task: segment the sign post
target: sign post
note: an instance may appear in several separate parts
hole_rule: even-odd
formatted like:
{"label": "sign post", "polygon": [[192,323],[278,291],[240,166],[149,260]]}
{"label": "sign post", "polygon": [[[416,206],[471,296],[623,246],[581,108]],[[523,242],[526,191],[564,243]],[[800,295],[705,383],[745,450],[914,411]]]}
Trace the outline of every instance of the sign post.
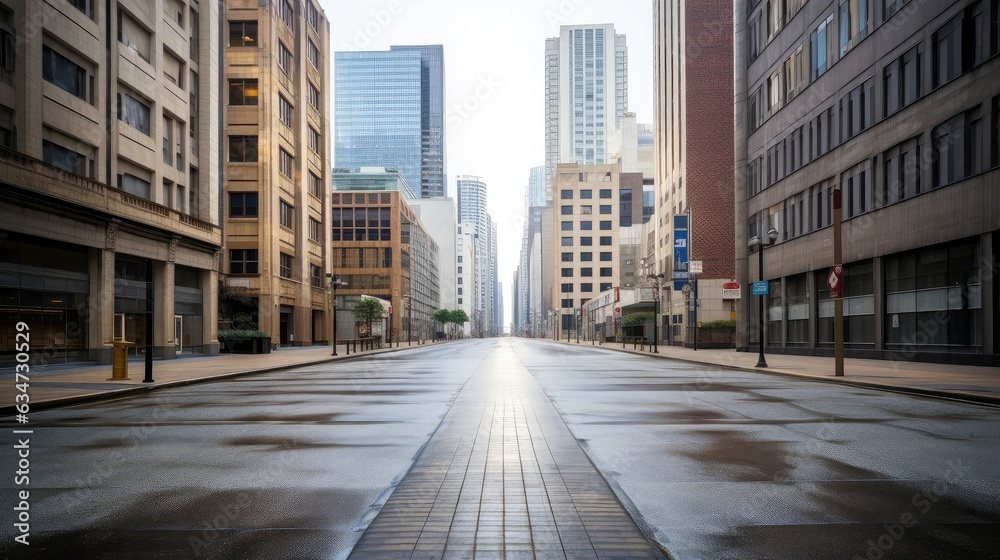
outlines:
{"label": "sign post", "polygon": [[834,299],[835,313],[834,327],[835,349],[835,376],[844,376],[844,320],[843,316],[842,279],[842,191],[838,186],[833,189],[833,213],[834,261],[835,265],[828,281],[836,285],[830,285],[831,295]]}

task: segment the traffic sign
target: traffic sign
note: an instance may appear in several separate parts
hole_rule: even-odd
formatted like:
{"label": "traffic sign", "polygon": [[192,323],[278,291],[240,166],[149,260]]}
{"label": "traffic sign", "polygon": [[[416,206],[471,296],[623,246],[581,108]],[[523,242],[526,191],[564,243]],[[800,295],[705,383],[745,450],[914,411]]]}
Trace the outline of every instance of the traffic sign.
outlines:
{"label": "traffic sign", "polygon": [[723,300],[730,300],[741,299],[741,285],[737,282],[728,282],[723,284]]}
{"label": "traffic sign", "polygon": [[692,260],[688,262],[688,272],[691,273],[698,274],[702,273],[703,269],[703,262],[699,260]]}
{"label": "traffic sign", "polygon": [[766,281],[755,281],[753,284],[753,295],[768,295],[769,291],[769,283]]}
{"label": "traffic sign", "polygon": [[843,269],[842,265],[838,264],[833,267],[830,270],[827,281],[827,285],[830,290],[830,296],[835,299],[842,297],[842,279]]}

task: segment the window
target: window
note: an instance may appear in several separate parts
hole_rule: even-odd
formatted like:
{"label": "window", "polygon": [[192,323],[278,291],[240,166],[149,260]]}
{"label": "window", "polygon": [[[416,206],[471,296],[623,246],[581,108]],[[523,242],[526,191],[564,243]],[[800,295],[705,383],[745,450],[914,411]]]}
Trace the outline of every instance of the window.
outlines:
{"label": "window", "polygon": [[560,190],[560,198],[563,200],[572,200],[573,198],[573,191],[568,189],[564,189]]}
{"label": "window", "polygon": [[293,167],[294,159],[291,154],[282,148],[279,148],[279,172],[290,178],[293,176]]}
{"label": "window", "polygon": [[571,283],[562,283],[560,287],[561,287],[561,293],[567,294],[569,293],[573,293],[574,289],[574,285]]}
{"label": "window", "polygon": [[293,24],[294,22],[293,15],[293,10],[292,6],[288,0],[281,0],[280,7],[280,17],[282,21],[289,30],[294,30]]}
{"label": "window", "polygon": [[137,21],[119,8],[118,15],[118,38],[120,43],[127,49],[135,53],[148,62],[150,59],[150,33],[136,22]]}
{"label": "window", "polygon": [[318,265],[310,264],[310,282],[311,286],[316,287],[323,287],[323,277],[322,268]]}
{"label": "window", "polygon": [[315,43],[311,39],[307,39],[307,59],[309,60],[313,67],[319,69],[319,50]]}
{"label": "window", "polygon": [[592,277],[593,275],[593,268],[582,268],[580,269],[580,273],[581,277]]}
{"label": "window", "polygon": [[309,192],[314,196],[321,199],[323,198],[324,190],[322,181],[320,177],[310,171],[309,174]]}
{"label": "window", "polygon": [[282,278],[292,279],[293,263],[294,260],[292,256],[284,253],[280,253],[279,274]]}
{"label": "window", "polygon": [[581,283],[580,287],[580,291],[585,293],[589,292],[593,292],[593,283]]}
{"label": "window", "polygon": [[567,237],[563,236],[565,237],[561,237],[561,246],[565,247],[569,247],[573,246],[573,237]]}
{"label": "window", "polygon": [[259,139],[255,136],[229,136],[229,162],[254,162],[258,161],[258,153],[257,148]]}
{"label": "window", "polygon": [[571,221],[562,221],[561,224],[561,231],[573,231],[573,222]]}
{"label": "window", "polygon": [[242,106],[256,106],[258,103],[258,82],[256,79],[252,80],[244,79],[234,79],[229,81],[229,105]]}
{"label": "window", "polygon": [[601,252],[600,255],[600,261],[609,262],[613,260],[612,253],[613,252]]}
{"label": "window", "polygon": [[92,0],[68,0],[70,4],[85,14],[88,18],[92,18]]}
{"label": "window", "polygon": [[921,185],[921,170],[923,166],[921,151],[920,136],[896,145],[883,153],[883,169],[881,190],[878,202],[879,206],[886,206],[914,196],[920,193]]}
{"label": "window", "polygon": [[834,61],[832,55],[834,54],[833,47],[833,36],[830,32],[830,28],[832,27],[833,15],[831,14],[822,22],[817,27],[810,35],[810,79],[814,80],[823,75]]}
{"label": "window", "polygon": [[591,205],[585,205],[581,206],[581,214],[584,215],[591,215],[593,212],[593,206]]}
{"label": "window", "polygon": [[841,141],[845,141],[855,136],[870,126],[873,121],[874,89],[874,78],[870,78],[852,90],[840,99]]}
{"label": "window", "polygon": [[573,262],[574,258],[573,260],[574,254],[571,252],[562,252],[561,255],[561,262]]}
{"label": "window", "polygon": [[869,24],[871,15],[870,0],[840,0],[840,56],[844,55],[855,44],[866,36],[870,28]]}
{"label": "window", "polygon": [[580,255],[580,260],[583,262],[588,262],[593,261],[593,253],[591,252],[582,252]]}
{"label": "window", "polygon": [[884,69],[884,114],[888,116],[912,103],[920,97],[920,64],[921,58],[919,47],[915,47],[888,64]]}
{"label": "window", "polygon": [[763,21],[762,12],[757,12],[752,17],[748,24],[749,61],[753,61],[756,58],[766,44]]}
{"label": "window", "polygon": [[179,88],[184,89],[184,84],[183,79],[185,74],[184,65],[181,59],[164,48],[162,60],[163,72],[163,77]]}
{"label": "window", "polygon": [[612,244],[612,237],[610,236],[601,236],[600,239],[599,244],[602,246],[611,246]]}
{"label": "window", "polygon": [[600,205],[599,210],[600,214],[605,215],[610,215],[612,212],[612,206],[610,205]]}
{"label": "window", "polygon": [[307,8],[307,17],[308,23],[315,31],[319,32],[320,19],[319,12],[315,5],[310,1],[306,2]]}
{"label": "window", "polygon": [[600,268],[600,276],[603,277],[610,277],[613,275],[612,272],[612,268],[610,267],[602,267],[604,268]]}
{"label": "window", "polygon": [[593,222],[588,220],[589,221],[581,221],[580,224],[580,230],[592,230],[592,226]]}
{"label": "window", "polygon": [[583,246],[592,246],[593,244],[593,238],[588,236],[586,237],[581,237],[580,240],[580,245]]}
{"label": "window", "polygon": [[589,189],[581,189],[580,192],[580,199],[592,199],[593,190]]}
{"label": "window", "polygon": [[[88,159],[85,155],[55,143],[47,140],[43,140],[43,160],[47,163],[69,172],[84,176],[92,176],[92,164],[88,167]],[[148,187],[147,192],[146,198],[148,198]]]}
{"label": "window", "polygon": [[279,40],[278,45],[278,65],[286,75],[290,75],[292,67],[292,54],[284,44],[284,43]]}
{"label": "window", "polygon": [[258,193],[254,192],[233,192],[229,194],[230,204],[229,216],[232,218],[238,217],[243,218],[254,218],[258,216]]}
{"label": "window", "polygon": [[279,200],[279,221],[280,225],[294,230],[294,207],[285,201],[283,200]]}
{"label": "window", "polygon": [[294,110],[292,105],[283,95],[279,94],[279,118],[282,123],[291,128],[293,125],[293,120]]}
{"label": "window", "polygon": [[320,147],[322,143],[321,137],[318,131],[311,126],[308,126],[308,142],[310,150],[318,155],[320,152]]}
{"label": "window", "polygon": [[308,104],[319,112],[321,110],[319,89],[310,82],[307,83],[308,89]]}
{"label": "window", "polygon": [[785,0],[767,0],[766,4],[767,14],[767,32],[768,39],[774,38],[782,28],[785,22],[784,15],[785,17],[784,8]]}
{"label": "window", "polygon": [[231,21],[229,24],[229,47],[257,47],[257,21]]}
{"label": "window", "polygon": [[909,2],[909,0],[884,0],[884,19],[887,20]]}
{"label": "window", "polygon": [[977,107],[952,118],[932,129],[932,188],[950,184],[982,171],[986,168],[988,155],[985,128],[981,107]]}
{"label": "window", "polygon": [[561,215],[572,215],[573,213],[573,206],[569,205],[562,205],[561,208]]}
{"label": "window", "polygon": [[572,268],[561,268],[560,275],[562,277],[573,277],[574,275],[574,269]]}
{"label": "window", "polygon": [[87,73],[85,69],[51,48],[47,45],[43,45],[43,78],[47,81],[83,100],[88,101],[88,86]]}
{"label": "window", "polygon": [[611,199],[612,197],[612,190],[610,189],[599,189],[599,197],[602,199]]}
{"label": "window", "polygon": [[612,230],[612,221],[608,220],[604,221],[600,221],[600,225],[599,223],[600,230]]}
{"label": "window", "polygon": [[948,82],[983,62],[996,51],[996,30],[989,31],[983,12],[983,2],[975,2],[967,7],[936,31],[932,35],[933,58],[933,86],[937,87]]}
{"label": "window", "polygon": [[865,160],[842,174],[841,185],[843,196],[843,203],[844,217],[854,217],[873,210],[874,204],[873,174],[870,160]]}
{"label": "window", "polygon": [[146,104],[130,94],[124,93],[118,93],[118,103],[119,119],[137,130],[149,136],[150,134],[150,107]]}
{"label": "window", "polygon": [[258,274],[258,249],[230,249],[230,273],[238,275],[247,274]]}

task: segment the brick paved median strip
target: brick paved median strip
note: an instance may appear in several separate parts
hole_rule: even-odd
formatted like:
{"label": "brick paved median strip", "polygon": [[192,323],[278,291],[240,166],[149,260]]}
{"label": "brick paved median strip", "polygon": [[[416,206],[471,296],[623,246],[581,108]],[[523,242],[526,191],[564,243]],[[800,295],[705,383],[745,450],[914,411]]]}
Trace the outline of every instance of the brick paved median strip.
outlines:
{"label": "brick paved median strip", "polygon": [[379,558],[662,558],[658,551],[650,545],[580,447],[540,388],[507,346],[483,362],[493,369],[479,368],[460,393],[445,419],[409,472],[365,532],[349,558],[360,560]]}

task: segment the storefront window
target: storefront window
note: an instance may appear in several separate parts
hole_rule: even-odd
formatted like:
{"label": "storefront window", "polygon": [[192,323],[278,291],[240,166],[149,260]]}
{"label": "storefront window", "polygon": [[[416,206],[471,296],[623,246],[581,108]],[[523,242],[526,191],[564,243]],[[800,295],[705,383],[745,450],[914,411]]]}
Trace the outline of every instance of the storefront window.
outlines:
{"label": "storefront window", "polygon": [[[863,348],[873,348],[875,336],[874,297],[874,275],[871,261],[845,265],[843,279],[842,294],[844,301],[844,339],[846,347]],[[822,346],[832,346],[834,342],[834,300],[830,298],[830,291],[826,284],[829,270],[825,268],[816,274],[816,289],[818,305],[817,322],[817,345]]]}

